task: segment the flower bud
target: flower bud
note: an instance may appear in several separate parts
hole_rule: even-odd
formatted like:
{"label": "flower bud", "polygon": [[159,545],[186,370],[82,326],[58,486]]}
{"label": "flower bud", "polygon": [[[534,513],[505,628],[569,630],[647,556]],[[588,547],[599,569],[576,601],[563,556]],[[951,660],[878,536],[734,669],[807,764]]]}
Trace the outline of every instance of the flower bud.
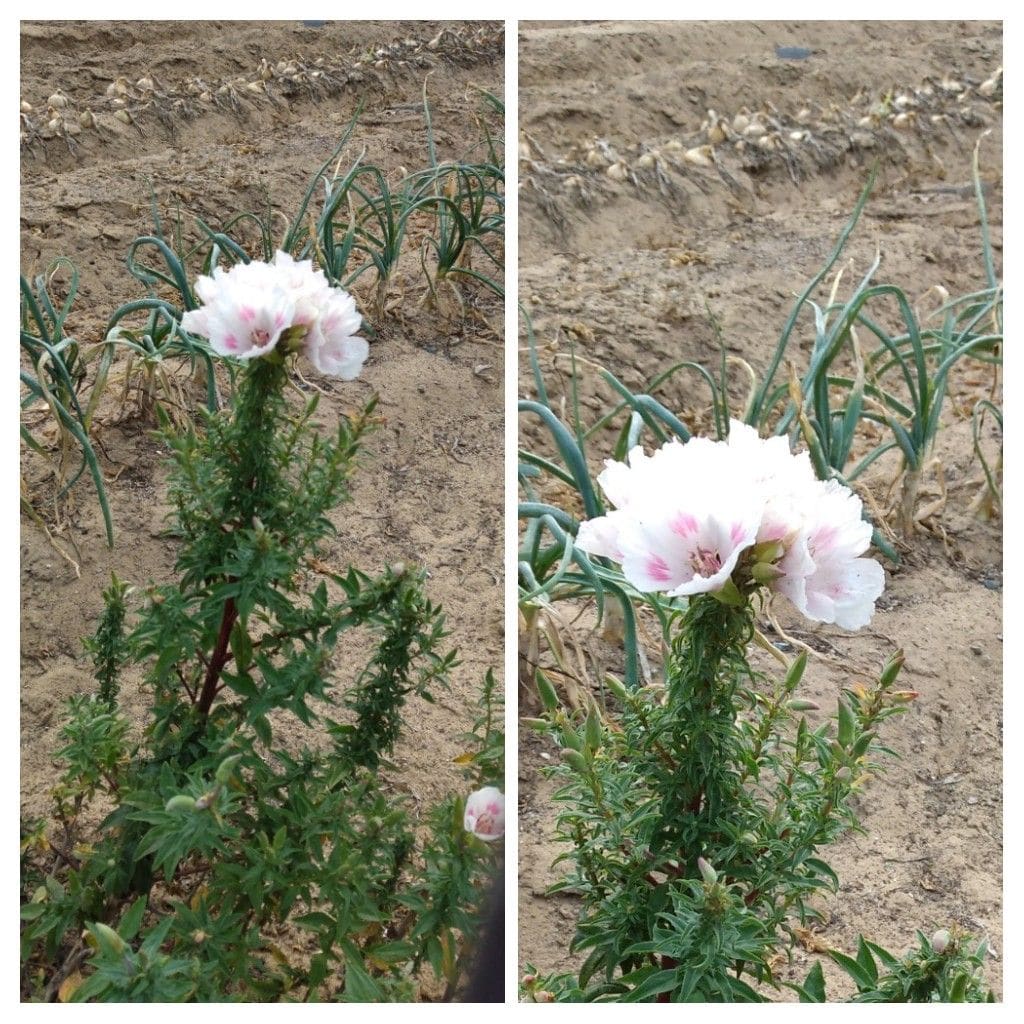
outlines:
{"label": "flower bud", "polygon": [[223,785],[227,784],[231,778],[235,767],[242,758],[243,754],[236,754],[224,760],[217,769],[215,775],[215,780],[218,784]]}
{"label": "flower bud", "polygon": [[951,939],[951,935],[948,929],[940,929],[933,934],[930,941],[932,947],[935,952],[940,955],[944,954],[949,946]]}
{"label": "flower bud", "polygon": [[716,870],[706,861],[702,858],[698,858],[697,862],[697,866],[704,882],[711,885],[717,883],[718,877]]}
{"label": "flower bud", "polygon": [[889,694],[890,698],[897,703],[909,703],[917,699],[921,694],[917,691],[907,690],[905,691],[894,691]]}
{"label": "flower bud", "polygon": [[612,694],[622,703],[626,703],[629,695],[625,685],[616,677],[606,672],[605,677],[605,682]]}
{"label": "flower bud", "polygon": [[551,1003],[555,1001],[554,994],[546,990],[540,990],[533,994],[535,1002],[547,1003]]}
{"label": "flower bud", "polygon": [[788,708],[793,711],[798,712],[820,710],[820,705],[811,700],[801,699],[796,699],[788,702]]}
{"label": "flower bud", "polygon": [[304,324],[295,324],[283,330],[278,341],[278,350],[286,354],[300,351],[304,340],[308,331],[308,325]]}
{"label": "flower bud", "polygon": [[89,929],[96,939],[101,949],[106,952],[122,953],[127,949],[127,945],[117,932],[105,924],[98,922],[89,925]]}
{"label": "flower bud", "polygon": [[603,729],[600,716],[596,704],[592,704],[585,723],[585,733],[586,745],[590,751],[595,751],[601,747],[603,740]]}
{"label": "flower bud", "polygon": [[761,562],[772,563],[778,561],[785,552],[783,544],[779,541],[766,541],[754,545],[751,549],[751,554],[754,562],[760,563]]}
{"label": "flower bud", "polygon": [[882,688],[887,688],[893,684],[904,664],[905,658],[904,652],[901,648],[892,656],[883,669],[880,678],[880,684]]}
{"label": "flower bud", "polygon": [[589,768],[586,760],[580,752],[570,749],[563,749],[560,754],[562,761],[581,774],[589,774]]}
{"label": "flower bud", "polygon": [[193,798],[184,794],[179,794],[170,798],[165,805],[165,811],[169,813],[184,813],[194,811],[197,807],[197,801]]}
{"label": "flower bud", "polygon": [[533,984],[538,980],[538,975],[534,973],[522,975],[521,984],[524,986],[528,986]]}
{"label": "flower bud", "polygon": [[215,789],[204,794],[194,802],[194,806],[195,810],[202,811],[208,809],[215,801],[217,794],[217,790]]}
{"label": "flower bud", "polygon": [[845,783],[849,783],[852,778],[852,773],[850,767],[844,766],[835,773],[835,779],[840,782]]}
{"label": "flower bud", "polygon": [[764,585],[770,584],[784,575],[784,572],[776,566],[770,563],[761,561],[754,564],[750,570],[752,578],[757,582]]}
{"label": "flower bud", "polygon": [[553,712],[559,703],[558,697],[554,687],[544,672],[538,669],[535,675],[538,693],[545,710]]}

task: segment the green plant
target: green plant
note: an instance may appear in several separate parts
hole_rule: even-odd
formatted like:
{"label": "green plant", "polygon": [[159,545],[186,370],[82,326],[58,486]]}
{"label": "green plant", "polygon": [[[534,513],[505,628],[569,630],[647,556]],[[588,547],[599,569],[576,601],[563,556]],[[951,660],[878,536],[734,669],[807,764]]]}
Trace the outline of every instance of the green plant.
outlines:
{"label": "green plant", "polygon": [[[77,294],[79,278],[77,269],[69,259],[59,258],[31,283],[23,275],[20,280],[21,299],[20,330],[21,347],[32,369],[21,368],[21,381],[25,391],[21,401],[21,437],[33,451],[46,455],[46,447],[25,423],[25,412],[41,399],[47,405],[58,432],[58,454],[55,475],[59,486],[58,500],[66,495],[87,468],[95,486],[109,545],[113,546],[113,526],[102,473],[90,436],[92,421],[102,388],[94,386],[87,404],[80,404],[79,394],[87,374],[84,357],[75,338],[66,333],[65,326]],[[61,267],[70,270],[67,296],[58,310],[48,290]],[[81,462],[69,479],[68,463],[73,449],[81,456]]]}
{"label": "green plant", "polygon": [[[419,968],[430,965],[449,986],[458,983],[493,859],[491,848],[462,830],[461,798],[449,794],[421,819],[387,778],[407,702],[444,686],[457,657],[446,650],[444,613],[423,594],[424,574],[397,564],[373,578],[355,569],[328,571],[318,557],[333,527],[326,513],[346,497],[363,439],[373,424],[374,400],[325,438],[310,425],[317,400],[295,410],[284,393],[300,323],[284,331],[279,345],[239,368],[234,403],[180,432],[164,417],[164,437],[173,452],[169,487],[179,551],[174,582],[136,587],[137,603],[129,610],[125,584],[113,579],[100,626],[90,643],[103,696],[71,701],[61,756],[67,769],[57,799],[64,855],[53,862],[56,837],[23,848],[23,966],[27,993],[78,1001],[385,1000],[413,997]],[[152,705],[140,737],[115,705],[119,666],[141,668]],[[357,629],[369,636],[369,665],[346,686],[336,678],[334,660],[342,635]],[[276,936],[285,928],[308,932],[314,952],[306,956],[283,951]],[[82,807],[98,795],[114,806],[93,835],[83,822]],[[495,722],[490,714],[478,742],[493,752]],[[287,723],[305,728],[306,743],[281,737]]]}
{"label": "green plant", "polygon": [[[829,955],[857,986],[857,994],[848,1001],[901,1003],[920,1002],[995,1002],[994,994],[983,985],[982,974],[988,946],[985,940],[973,945],[968,935],[953,936],[947,929],[940,929],[929,938],[917,931],[918,948],[900,959],[885,949],[860,937],[855,959],[834,949]],[[802,986],[794,986],[802,1002],[825,1002],[825,979],[819,962],[812,969]]]}

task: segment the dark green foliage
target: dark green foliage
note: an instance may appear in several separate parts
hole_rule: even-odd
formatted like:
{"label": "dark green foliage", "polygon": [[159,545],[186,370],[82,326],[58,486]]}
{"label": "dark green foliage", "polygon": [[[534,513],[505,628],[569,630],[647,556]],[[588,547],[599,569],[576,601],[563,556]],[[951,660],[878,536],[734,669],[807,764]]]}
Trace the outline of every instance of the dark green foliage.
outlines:
{"label": "dark green foliage", "polygon": [[125,599],[129,586],[117,578],[116,574],[112,573],[110,587],[103,592],[105,609],[94,636],[83,641],[86,649],[92,656],[96,678],[99,683],[99,698],[111,707],[115,707],[119,684],[119,672],[128,655],[124,641]]}
{"label": "dark green foliage", "polygon": [[[988,948],[987,941],[975,942],[967,935],[953,935],[942,929],[929,938],[921,931],[916,932],[918,947],[901,958],[860,936],[856,958],[834,950],[828,955],[856,985],[857,993],[849,1002],[927,1003],[995,1002],[994,994],[984,985],[982,975]],[[801,1002],[826,1002],[824,975],[819,964],[815,964],[802,986],[791,986],[798,992]]]}
{"label": "dark green foliage", "polygon": [[901,710],[905,696],[892,691],[902,658],[893,658],[875,688],[843,691],[834,719],[813,727],[792,699],[807,663],[802,656],[774,686],[751,670],[745,652],[753,630],[751,608],[700,594],[669,625],[665,691],[615,687],[616,705],[572,717],[549,699],[545,728],[562,744],[559,837],[572,844],[568,877],[554,889],[575,892],[584,900],[572,949],[588,955],[577,979],[546,979],[542,986],[560,998],[608,1001],[736,1001],[765,998],[760,984],[774,985],[770,964],[774,952],[787,946],[793,925],[816,915],[808,899],[820,890],[837,888],[838,879],[817,851],[857,824],[849,797],[881,768],[875,759],[888,751],[877,742],[877,724]]}
{"label": "dark green foliage", "polygon": [[[83,957],[77,938],[87,926],[91,953],[73,999],[131,1001],[387,1000],[416,994],[405,965],[427,963],[454,986],[472,937],[492,852],[462,830],[462,800],[448,796],[430,822],[440,832],[420,849],[413,809],[377,770],[399,737],[405,703],[445,684],[456,654],[444,651],[444,613],[423,595],[423,573],[398,565],[373,578],[352,568],[340,575],[324,566],[318,544],[334,530],[326,513],[343,499],[374,403],[325,440],[310,426],[315,400],[294,416],[284,397],[284,361],[264,357],[242,372],[235,410],[208,416],[204,433],[164,434],[172,449],[171,492],[179,550],[176,583],[145,587],[130,631],[124,636],[126,585],[114,579],[98,631],[89,644],[105,696],[72,700],[61,755],[67,768],[57,802],[67,851],[58,865],[48,862],[46,837],[30,836],[24,845],[23,959],[30,993],[59,980],[61,965]],[[143,666],[154,706],[140,742],[129,747],[126,724],[112,704],[118,670],[125,661]],[[337,694],[333,666],[337,641],[351,629],[361,629],[374,640],[368,664],[347,693]],[[282,952],[274,938],[287,925],[312,932],[317,951],[307,961]],[[95,837],[84,843],[78,812],[100,792],[114,804]],[[276,740],[275,728],[289,715],[306,727],[322,726],[301,750]],[[335,721],[326,714],[339,705],[351,711],[351,721]],[[494,749],[490,719],[479,745]]]}

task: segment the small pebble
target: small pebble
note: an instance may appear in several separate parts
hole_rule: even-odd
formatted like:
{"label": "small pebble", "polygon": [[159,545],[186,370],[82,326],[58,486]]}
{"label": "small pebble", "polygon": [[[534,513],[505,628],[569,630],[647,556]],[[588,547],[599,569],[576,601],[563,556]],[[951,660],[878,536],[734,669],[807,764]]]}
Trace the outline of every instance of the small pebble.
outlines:
{"label": "small pebble", "polygon": [[980,655],[983,653],[983,649],[980,643],[974,643],[970,645],[970,650],[976,655]]}
{"label": "small pebble", "polygon": [[967,798],[967,804],[972,806],[977,804],[979,802],[977,796],[972,796]]}

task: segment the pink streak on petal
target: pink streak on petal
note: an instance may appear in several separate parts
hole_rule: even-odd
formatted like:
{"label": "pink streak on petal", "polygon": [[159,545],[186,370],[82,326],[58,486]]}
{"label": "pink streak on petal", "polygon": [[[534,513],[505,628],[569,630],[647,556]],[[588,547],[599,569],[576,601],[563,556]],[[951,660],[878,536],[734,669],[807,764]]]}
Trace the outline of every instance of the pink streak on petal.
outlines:
{"label": "pink streak on petal", "polygon": [[684,538],[689,536],[698,531],[698,523],[695,517],[691,514],[680,512],[675,516],[670,525],[674,533]]}
{"label": "pink streak on petal", "polygon": [[669,582],[671,578],[671,572],[667,564],[658,555],[651,555],[648,559],[646,567],[649,575],[652,579],[662,583]]}
{"label": "pink streak on petal", "polygon": [[745,531],[741,523],[733,523],[730,529],[730,538],[734,544],[738,544],[745,538]]}
{"label": "pink streak on petal", "polygon": [[239,343],[237,339],[234,335],[226,335],[224,341],[225,347],[232,351],[239,349]]}
{"label": "pink streak on petal", "polygon": [[244,322],[249,323],[255,318],[255,311],[252,307],[244,306],[239,309],[239,315]]}

